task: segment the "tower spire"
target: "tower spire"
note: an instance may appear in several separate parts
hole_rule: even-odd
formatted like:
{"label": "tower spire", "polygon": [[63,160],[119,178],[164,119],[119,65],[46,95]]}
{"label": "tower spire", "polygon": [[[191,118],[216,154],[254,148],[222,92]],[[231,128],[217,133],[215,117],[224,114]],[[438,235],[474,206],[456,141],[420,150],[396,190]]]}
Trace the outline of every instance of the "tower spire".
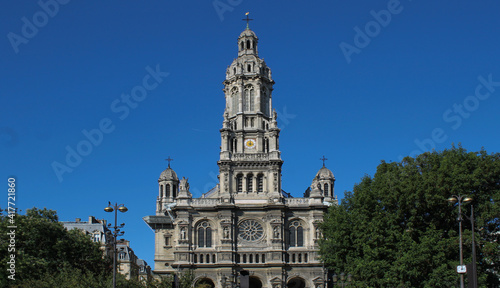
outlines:
{"label": "tower spire", "polygon": [[251,12],[246,12],[245,14],[246,16],[247,17],[241,20],[248,22],[247,23],[246,29],[249,29],[249,21],[251,21],[255,19],[250,19],[249,17],[249,13]]}

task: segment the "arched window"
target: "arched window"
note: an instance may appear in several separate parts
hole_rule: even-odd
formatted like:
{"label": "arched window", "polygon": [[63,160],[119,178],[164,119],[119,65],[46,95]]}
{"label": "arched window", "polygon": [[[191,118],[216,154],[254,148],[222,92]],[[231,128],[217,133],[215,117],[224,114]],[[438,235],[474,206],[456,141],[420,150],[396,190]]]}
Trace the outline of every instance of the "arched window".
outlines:
{"label": "arched window", "polygon": [[255,41],[252,41],[252,48],[255,49],[256,48]]}
{"label": "arched window", "polygon": [[254,103],[255,99],[254,90],[253,87],[250,91],[250,102],[249,111],[253,111],[254,109]]}
{"label": "arched window", "polygon": [[259,263],[259,254],[256,254],[255,257],[255,263]]}
{"label": "arched window", "polygon": [[165,187],[165,195],[167,198],[170,197],[170,184],[167,184]]}
{"label": "arched window", "polygon": [[303,228],[301,224],[298,220],[295,221],[293,221],[290,225],[289,231],[290,235],[289,240],[290,247],[304,247]]}
{"label": "arched window", "polygon": [[176,185],[171,186],[173,187],[172,196],[174,198],[178,197],[177,196],[177,189]]}
{"label": "arched window", "polygon": [[252,175],[251,173],[247,175],[247,192],[253,192],[253,173]]}
{"label": "arched window", "polygon": [[244,111],[253,111],[254,99],[254,91],[253,86],[249,85],[245,87],[244,94]]}
{"label": "arched window", "polygon": [[233,114],[236,114],[238,111],[238,89],[237,87],[233,87],[231,91],[232,110]]}
{"label": "arched window", "polygon": [[234,66],[233,70],[233,74],[236,74],[236,68]]}
{"label": "arched window", "polygon": [[197,263],[198,262],[197,259],[198,261],[197,256],[195,253],[194,258],[194,263]]}
{"label": "arched window", "polygon": [[163,185],[160,184],[160,198],[164,197],[163,196]]}
{"label": "arched window", "polygon": [[236,184],[237,192],[242,192],[243,186],[243,176],[242,174],[238,174],[236,178]]}
{"label": "arched window", "polygon": [[246,263],[247,259],[247,255],[245,254],[243,254],[243,263]]}
{"label": "arched window", "polygon": [[260,102],[261,106],[260,108],[262,113],[263,112],[266,116],[267,115],[266,106],[267,97],[266,94],[266,88],[262,86],[260,94],[261,104]]}
{"label": "arched window", "polygon": [[212,256],[212,263],[215,263],[216,261],[216,256],[214,253]]}
{"label": "arched window", "polygon": [[259,174],[257,177],[257,192],[263,192],[263,174]]}
{"label": "arched window", "polygon": [[265,254],[262,254],[261,261],[262,259],[262,263],[265,263]]}
{"label": "arched window", "polygon": [[[212,233],[210,225],[208,222],[202,222],[198,227],[197,231],[198,235],[198,247],[212,247]],[[200,261],[202,261],[202,255],[200,255]],[[207,261],[209,260],[208,258]]]}
{"label": "arched window", "polygon": [[[251,41],[247,40],[247,49],[248,49],[252,48],[250,46],[250,42]],[[234,47],[234,46],[233,45],[233,47]]]}
{"label": "arched window", "polygon": [[240,44],[241,50],[245,49],[244,48],[244,42],[243,40]]}
{"label": "arched window", "polygon": [[329,196],[329,186],[326,182],[324,185],[324,191],[323,191],[325,196]]}

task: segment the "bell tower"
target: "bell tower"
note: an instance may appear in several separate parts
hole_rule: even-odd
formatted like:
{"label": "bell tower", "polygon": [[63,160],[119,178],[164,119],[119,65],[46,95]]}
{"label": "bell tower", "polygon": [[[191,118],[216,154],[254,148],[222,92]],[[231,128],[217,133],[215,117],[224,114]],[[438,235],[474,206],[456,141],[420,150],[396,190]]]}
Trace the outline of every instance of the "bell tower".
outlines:
{"label": "bell tower", "polygon": [[256,35],[248,26],[249,19],[247,18],[247,27],[240,35],[237,41],[238,56],[226,70],[226,79],[223,83],[226,103],[221,134],[221,143],[220,160],[218,160],[220,184],[219,196],[225,199],[261,199],[271,198],[278,199],[282,197],[281,190],[281,170],[282,162],[279,147],[279,134],[280,130],[277,126],[277,113],[272,108],[272,94],[274,82],[271,76],[271,71],[263,59],[258,57],[258,39]]}

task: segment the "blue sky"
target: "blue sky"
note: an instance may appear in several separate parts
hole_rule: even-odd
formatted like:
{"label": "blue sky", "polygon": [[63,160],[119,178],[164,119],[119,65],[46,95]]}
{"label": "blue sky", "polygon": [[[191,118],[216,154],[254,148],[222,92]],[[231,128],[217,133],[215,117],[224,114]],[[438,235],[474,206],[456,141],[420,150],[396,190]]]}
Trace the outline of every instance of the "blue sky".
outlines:
{"label": "blue sky", "polygon": [[[158,176],[167,166],[164,158],[173,157],[172,167],[180,177],[188,177],[192,193],[197,196],[215,186],[224,100],[222,89],[226,68],[237,55],[236,39],[246,24],[241,20],[248,10],[254,20],[249,24],[259,38],[259,54],[272,70],[274,81],[273,104],[279,114],[278,123],[281,128],[280,146],[283,160],[283,189],[297,197],[301,196],[322,164],[319,159],[324,155],[329,159],[326,164],[336,176],[335,194],[340,197],[366,174],[372,175],[381,160],[399,161],[401,157],[435,149],[442,150],[459,143],[471,152],[483,147],[490,153],[500,151],[498,128],[500,120],[500,39],[498,35],[500,3],[496,1],[432,1],[428,0],[374,1],[250,1],[246,0],[146,1],[42,1],[45,6],[33,1],[5,1],[1,4],[0,79],[0,157],[2,182],[15,175],[18,186],[16,204],[22,210],[36,206],[57,210],[61,220],[85,219],[90,215],[111,220],[113,216],[103,211],[109,201],[126,204],[130,211],[119,215],[119,222],[126,222],[125,233],[137,255],[153,266],[154,234],[142,220],[143,215],[154,215]],[[122,94],[141,93],[141,99],[127,106]],[[69,167],[57,177],[53,167],[55,162]],[[86,155],[66,160],[69,150],[79,150]],[[94,136],[94,144],[88,146],[84,131]],[[5,209],[8,191],[5,187],[5,197],[0,206]]]}

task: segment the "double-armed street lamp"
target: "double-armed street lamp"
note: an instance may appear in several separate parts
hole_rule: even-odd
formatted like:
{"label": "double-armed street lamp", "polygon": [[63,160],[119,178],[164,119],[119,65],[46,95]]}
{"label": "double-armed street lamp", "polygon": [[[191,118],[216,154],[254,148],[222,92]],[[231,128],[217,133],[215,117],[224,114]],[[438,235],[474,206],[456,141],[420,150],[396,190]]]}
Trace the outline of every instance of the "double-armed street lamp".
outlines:
{"label": "double-armed street lamp", "polygon": [[335,274],[332,275],[332,279],[333,283],[334,286],[345,287],[351,283],[352,281],[352,275],[350,274],[347,275],[347,278],[344,272],[340,273],[339,277]]}
{"label": "double-armed street lamp", "polygon": [[462,239],[462,220],[463,220],[461,211],[461,207],[462,203],[466,203],[471,201],[473,200],[472,198],[460,195],[451,195],[453,196],[447,199],[450,203],[454,204],[458,203],[458,216],[457,220],[459,223],[459,238],[460,264],[457,268],[457,271],[460,275],[460,282],[461,288],[464,288],[464,278],[463,274],[466,272],[465,265],[463,265],[463,260]]}
{"label": "double-armed street lamp", "polygon": [[109,234],[112,234],[113,256],[113,288],[116,288],[116,274],[117,266],[116,268],[117,256],[117,247],[116,249],[117,241],[117,237],[123,235],[125,231],[120,231],[120,229],[124,227],[125,224],[123,223],[118,226],[117,223],[117,212],[119,211],[123,213],[128,211],[128,209],[123,205],[125,204],[119,204],[115,203],[113,206],[110,201],[109,203],[108,201],[108,206],[103,210],[106,212],[115,212],[114,215],[114,227],[110,222],[107,227],[114,230]]}

